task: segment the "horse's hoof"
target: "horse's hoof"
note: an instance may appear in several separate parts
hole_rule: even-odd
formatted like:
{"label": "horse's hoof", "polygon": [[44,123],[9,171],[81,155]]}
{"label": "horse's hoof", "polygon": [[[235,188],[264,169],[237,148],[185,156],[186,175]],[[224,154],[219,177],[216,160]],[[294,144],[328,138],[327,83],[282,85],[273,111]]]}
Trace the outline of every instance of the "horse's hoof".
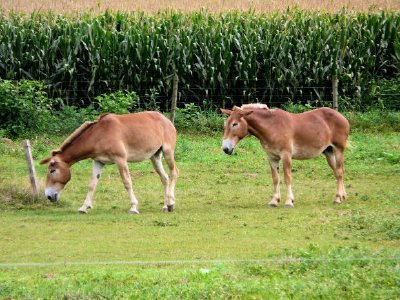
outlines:
{"label": "horse's hoof", "polygon": [[173,203],[172,205],[168,205],[167,208],[168,212],[170,212],[174,211],[175,206]]}
{"label": "horse's hoof", "polygon": [[83,214],[87,214],[88,212],[86,210],[80,209],[79,208],[78,213]]}
{"label": "horse's hoof", "polygon": [[277,204],[273,203],[269,203],[268,206],[270,208],[276,208],[277,206]]}
{"label": "horse's hoof", "polygon": [[332,204],[336,205],[340,205],[342,203],[339,199],[339,201],[336,200],[332,202],[334,203]]}
{"label": "horse's hoof", "polygon": [[287,205],[286,203],[284,207],[287,208],[294,208],[294,205],[290,203],[287,203]]}
{"label": "horse's hoof", "polygon": [[161,212],[168,212],[168,208],[166,206],[161,208]]}
{"label": "horse's hoof", "polygon": [[137,210],[130,210],[129,213],[134,214],[139,214],[139,211]]}

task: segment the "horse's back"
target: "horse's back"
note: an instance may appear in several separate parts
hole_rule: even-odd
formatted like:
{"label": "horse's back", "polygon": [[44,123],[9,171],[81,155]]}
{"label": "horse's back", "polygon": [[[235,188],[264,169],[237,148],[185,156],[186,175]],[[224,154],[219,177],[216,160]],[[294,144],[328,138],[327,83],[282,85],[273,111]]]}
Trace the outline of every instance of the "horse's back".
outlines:
{"label": "horse's back", "polygon": [[335,110],[326,107],[322,107],[314,110],[299,114],[293,114],[296,123],[295,130],[299,135],[303,136],[307,135],[309,139],[324,139],[324,137],[332,144],[339,146],[341,148],[345,148],[347,139],[349,134],[350,126],[348,121],[345,117]]}
{"label": "horse's back", "polygon": [[[98,143],[101,144],[101,148],[107,151],[112,147],[114,151],[121,152],[119,151],[127,152],[128,160],[133,161],[140,161],[148,158],[162,147],[175,148],[176,140],[176,131],[174,126],[169,119],[158,112],[153,112],[147,111],[137,113],[120,115],[114,114],[107,114],[99,120],[97,128]],[[120,145],[120,147],[112,146],[113,145]]]}
{"label": "horse's back", "polygon": [[327,126],[332,130],[339,130],[348,133],[350,128],[348,120],[341,114],[337,111],[333,109],[324,107],[298,114],[290,114],[295,121],[297,127],[305,126],[309,125],[314,127],[323,123]]}
{"label": "horse's back", "polygon": [[327,107],[323,107],[315,110],[313,111],[320,113],[321,113],[326,121],[333,124],[349,128],[349,123],[347,119],[341,114],[337,111],[333,109]]}
{"label": "horse's back", "polygon": [[296,114],[280,110],[276,112],[282,120],[280,122],[280,126],[276,129],[286,138],[286,142],[280,142],[291,146],[293,150],[293,158],[298,159],[307,159],[318,155],[330,145],[334,145],[340,148],[345,148],[349,130],[348,122],[341,114],[334,110],[327,108],[314,109],[314,110]]}
{"label": "horse's back", "polygon": [[140,133],[141,130],[150,135],[155,134],[158,136],[163,136],[165,133],[173,136],[174,134],[176,137],[176,130],[174,126],[171,121],[159,112],[151,111],[146,111],[142,112],[127,114],[118,115],[116,114],[107,114],[99,120],[104,124],[103,127],[111,127],[117,131],[126,131],[130,134],[134,135]]}
{"label": "horse's back", "polygon": [[350,125],[347,119],[341,114],[337,111],[333,109],[324,107],[316,110],[320,112],[330,129],[332,133],[333,144],[334,143],[335,143],[337,139],[342,145],[344,148],[350,131]]}

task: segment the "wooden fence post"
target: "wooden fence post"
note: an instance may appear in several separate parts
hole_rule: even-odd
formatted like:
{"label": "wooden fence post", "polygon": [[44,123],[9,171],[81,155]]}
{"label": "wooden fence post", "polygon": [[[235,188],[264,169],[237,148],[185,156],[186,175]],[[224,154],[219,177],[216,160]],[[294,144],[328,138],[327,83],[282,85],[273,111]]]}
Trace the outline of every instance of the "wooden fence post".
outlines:
{"label": "wooden fence post", "polygon": [[38,197],[38,193],[37,182],[35,172],[34,165],[31,152],[29,140],[23,140],[23,144],[25,155],[27,161],[29,172],[30,179],[33,195],[36,200]]}
{"label": "wooden fence post", "polygon": [[176,73],[173,79],[173,89],[171,99],[171,111],[170,120],[171,120],[173,124],[175,119],[176,113],[177,104],[178,86],[178,76]]}
{"label": "wooden fence post", "polygon": [[333,75],[332,80],[332,88],[333,104],[333,108],[338,111],[338,79],[336,75]]}

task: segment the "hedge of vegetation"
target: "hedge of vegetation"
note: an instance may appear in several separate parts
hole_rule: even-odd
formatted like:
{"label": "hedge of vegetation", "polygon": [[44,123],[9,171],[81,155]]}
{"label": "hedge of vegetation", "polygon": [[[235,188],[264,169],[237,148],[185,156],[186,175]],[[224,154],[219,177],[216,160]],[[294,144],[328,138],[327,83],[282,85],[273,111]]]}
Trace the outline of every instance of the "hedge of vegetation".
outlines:
{"label": "hedge of vegetation", "polygon": [[[96,96],[92,104],[85,107],[80,107],[63,104],[60,98],[52,98],[46,93],[47,88],[42,82],[26,80],[17,82],[0,79],[0,137],[30,137],[40,135],[68,135],[85,121],[94,119],[105,112],[120,113],[134,112],[144,110],[138,106],[139,98],[135,92],[119,91],[112,93],[107,93]],[[209,134],[216,133],[221,134],[224,122],[224,118],[217,108],[205,108],[194,103],[185,103],[183,107],[177,109],[175,124],[179,132],[185,131],[187,132]],[[383,132],[388,131],[400,131],[400,112],[378,109],[371,107],[367,112],[347,111],[343,112],[350,122],[353,131]],[[299,113],[315,108],[309,104],[303,105],[298,103],[288,102],[282,107],[290,112]],[[160,110],[155,106],[148,109]],[[151,101],[149,105],[155,105]]]}
{"label": "hedge of vegetation", "polygon": [[141,13],[106,13],[99,16],[83,15],[72,17],[51,14],[11,15],[0,15],[0,78],[15,80],[28,79],[43,80],[48,84],[50,96],[61,97],[65,104],[83,106],[90,104],[96,95],[121,89],[137,92],[141,99],[158,99],[160,107],[166,107],[171,91],[173,73],[179,74],[179,88],[183,98],[201,102],[204,98],[216,105],[221,105],[251,101],[262,101],[268,103],[303,100],[320,101],[331,99],[331,81],[333,74],[339,78],[339,93],[343,99],[357,100],[360,107],[370,104],[377,100],[370,88],[371,81],[395,78],[400,70],[400,12],[364,13],[352,13],[344,11],[333,14],[290,10],[284,13],[258,14],[251,12],[233,12],[216,15],[205,12],[186,13],[165,12],[152,16]]}

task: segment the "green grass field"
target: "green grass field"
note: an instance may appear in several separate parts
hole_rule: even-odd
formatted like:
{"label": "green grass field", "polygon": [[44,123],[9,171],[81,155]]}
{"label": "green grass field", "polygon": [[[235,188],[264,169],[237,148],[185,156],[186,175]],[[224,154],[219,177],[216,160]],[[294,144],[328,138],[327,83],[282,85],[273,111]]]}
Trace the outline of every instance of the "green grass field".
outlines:
{"label": "green grass field", "polygon": [[[59,204],[52,204],[43,199],[33,203],[26,194],[29,184],[23,152],[19,141],[9,146],[0,143],[0,298],[51,299],[114,299],[118,298],[173,299],[211,299],[243,298],[248,299],[293,298],[297,299],[368,298],[392,299],[400,297],[400,135],[396,133],[374,134],[352,133],[351,148],[346,151],[345,164],[346,169],[345,182],[348,198],[340,207],[332,204],[335,194],[335,179],[323,157],[307,161],[295,161],[293,171],[295,209],[268,208],[267,204],[272,196],[272,182],[265,155],[255,138],[247,138],[240,143],[234,155],[228,156],[221,151],[221,135],[179,135],[176,158],[181,173],[176,189],[176,212],[162,214],[162,185],[150,162],[130,165],[136,195],[139,200],[140,215],[129,215],[129,201],[115,166],[106,166],[95,193],[93,210],[87,216],[76,213],[85,198],[91,172],[91,161],[83,161],[73,167],[73,177],[63,193]],[[46,169],[37,162],[61,143],[64,137],[53,139],[41,137],[31,141],[37,175],[43,183]],[[282,196],[286,188],[282,185]]]}

